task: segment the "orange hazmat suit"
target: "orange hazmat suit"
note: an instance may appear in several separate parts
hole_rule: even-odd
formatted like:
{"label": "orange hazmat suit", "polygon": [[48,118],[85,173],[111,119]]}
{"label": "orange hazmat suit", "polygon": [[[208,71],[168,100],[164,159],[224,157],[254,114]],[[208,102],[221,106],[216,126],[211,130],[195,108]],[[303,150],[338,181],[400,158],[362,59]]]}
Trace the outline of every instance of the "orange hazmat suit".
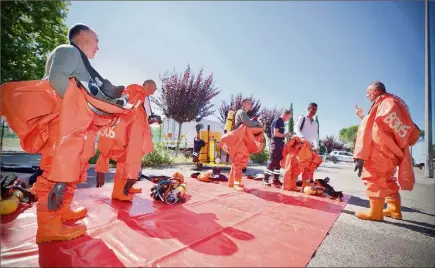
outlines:
{"label": "orange hazmat suit", "polygon": [[[137,180],[141,167],[142,158],[144,155],[153,151],[153,146],[151,133],[146,112],[142,104],[146,96],[150,95],[143,86],[134,84],[127,87],[124,93],[129,95],[129,102],[136,103],[134,109],[129,113],[120,115],[117,123],[113,126],[105,128],[99,131],[98,149],[100,154],[96,164],[95,171],[99,173],[107,173],[109,169],[109,159],[117,160],[117,166],[114,181],[114,186],[112,194],[112,198],[122,200],[132,200],[132,196],[123,194],[124,187],[128,179],[133,180]],[[143,190],[131,187],[128,193],[139,193]]]}
{"label": "orange hazmat suit", "polygon": [[[95,135],[99,128],[113,124],[117,114],[129,111],[115,105],[102,101],[90,95],[87,90],[74,79],[70,79],[69,85],[62,100],[48,81],[35,81],[13,82],[7,83],[1,86],[2,107],[1,114],[5,116],[10,126],[18,134],[23,149],[29,153],[40,153],[43,173],[32,187],[38,199],[37,208],[37,214],[38,228],[36,238],[37,243],[46,242],[54,240],[69,240],[80,236],[86,232],[86,227],[82,225],[67,226],[62,223],[68,220],[76,220],[85,216],[88,212],[83,208],[73,211],[69,208],[73,198],[76,185],[87,178],[88,161],[94,154]],[[66,189],[62,197],[63,203],[55,210],[49,210],[48,202],[50,192],[58,182],[66,183]],[[90,105],[111,115],[98,115],[90,109]]]}
{"label": "orange hazmat suit", "polygon": [[307,184],[308,180],[312,179],[314,171],[322,162],[321,158],[314,152],[311,149],[311,144],[307,141],[298,137],[293,137],[290,141],[285,144],[283,151],[283,158],[280,163],[282,168],[284,168],[284,173],[283,190],[289,190],[298,191],[296,183],[298,177],[302,172],[302,183],[303,181],[302,189],[304,189]]}
{"label": "orange hazmat suit", "polygon": [[247,166],[249,159],[249,155],[257,153],[263,150],[265,145],[263,130],[264,129],[256,127],[250,129],[243,124],[236,129],[222,136],[219,146],[232,158],[232,164],[229,176],[228,186],[237,190],[243,190],[243,185],[241,180],[243,174],[242,170]]}
{"label": "orange hazmat suit", "polygon": [[[370,211],[366,212],[357,212],[356,216],[361,219],[370,220],[383,220],[384,215],[401,219],[399,187],[396,181],[395,174],[398,166],[398,182],[402,190],[412,190],[415,182],[415,178],[412,165],[409,147],[415,144],[418,140],[420,131],[412,120],[406,104],[401,99],[394,95],[385,92],[376,99],[369,113],[362,121],[358,130],[354,153],[354,159],[363,160],[362,179],[366,187],[366,194],[369,198],[370,202]],[[383,211],[385,200],[386,199],[388,205],[387,209]]]}

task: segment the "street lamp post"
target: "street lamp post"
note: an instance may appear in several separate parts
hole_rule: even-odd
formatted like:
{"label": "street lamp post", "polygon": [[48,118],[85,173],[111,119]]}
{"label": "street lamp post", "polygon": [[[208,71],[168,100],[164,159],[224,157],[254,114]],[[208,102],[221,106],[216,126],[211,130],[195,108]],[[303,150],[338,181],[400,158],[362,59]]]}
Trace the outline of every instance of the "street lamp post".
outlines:
{"label": "street lamp post", "polygon": [[431,88],[431,76],[430,45],[430,31],[429,8],[429,1],[427,0],[425,2],[425,161],[425,177],[429,178],[433,178],[433,162],[432,149],[432,110],[431,103],[432,105]]}

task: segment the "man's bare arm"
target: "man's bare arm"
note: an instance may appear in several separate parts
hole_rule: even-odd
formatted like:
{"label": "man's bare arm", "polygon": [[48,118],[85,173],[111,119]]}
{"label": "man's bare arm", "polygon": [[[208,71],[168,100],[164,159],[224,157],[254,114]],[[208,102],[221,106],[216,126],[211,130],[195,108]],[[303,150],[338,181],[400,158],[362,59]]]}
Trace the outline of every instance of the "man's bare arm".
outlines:
{"label": "man's bare arm", "polygon": [[48,78],[51,85],[62,98],[64,95],[69,84],[69,80],[72,76],[78,65],[80,58],[81,60],[79,51],[75,48],[71,46],[62,46],[57,48],[53,55],[49,74]]}

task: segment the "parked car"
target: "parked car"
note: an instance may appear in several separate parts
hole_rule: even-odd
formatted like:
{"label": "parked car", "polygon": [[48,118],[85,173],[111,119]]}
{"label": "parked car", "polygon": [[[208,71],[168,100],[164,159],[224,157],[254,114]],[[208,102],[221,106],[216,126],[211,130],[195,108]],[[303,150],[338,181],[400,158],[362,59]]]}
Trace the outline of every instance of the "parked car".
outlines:
{"label": "parked car", "polygon": [[353,155],[352,153],[344,151],[334,151],[330,153],[330,156],[332,156],[336,157],[339,161],[346,162],[354,162]]}
{"label": "parked car", "polygon": [[330,154],[326,154],[322,155],[323,162],[325,162],[325,163],[330,161],[334,163],[335,164],[339,163],[339,161],[337,157],[336,156],[328,155]]}

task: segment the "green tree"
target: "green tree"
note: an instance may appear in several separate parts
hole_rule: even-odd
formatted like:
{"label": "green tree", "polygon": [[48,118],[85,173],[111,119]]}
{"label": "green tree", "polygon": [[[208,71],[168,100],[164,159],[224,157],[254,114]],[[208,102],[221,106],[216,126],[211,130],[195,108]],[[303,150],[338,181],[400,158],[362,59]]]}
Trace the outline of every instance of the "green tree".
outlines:
{"label": "green tree", "polygon": [[420,130],[420,137],[423,138],[425,137],[425,130]]}
{"label": "green tree", "polygon": [[46,56],[57,46],[67,42],[67,33],[68,29],[65,23],[66,18],[71,1],[1,1],[1,83],[12,81],[33,80],[43,79]]}
{"label": "green tree", "polygon": [[291,102],[290,107],[290,109],[289,109],[292,115],[292,116],[289,120],[287,126],[288,124],[288,132],[290,133],[294,133],[294,120],[293,109],[293,105]]}
{"label": "green tree", "polygon": [[189,64],[183,73],[177,73],[175,69],[171,72],[166,72],[162,75],[160,77],[162,84],[161,90],[159,96],[151,99],[156,104],[166,117],[174,119],[179,124],[176,149],[176,157],[180,147],[180,143],[182,124],[196,120],[198,123],[201,119],[213,114],[214,114],[214,106],[210,101],[221,92],[215,87],[213,74],[210,74],[204,77],[204,76],[202,67],[197,75],[192,72]]}
{"label": "green tree", "polygon": [[347,128],[344,128],[339,131],[339,140],[344,143],[353,143],[354,140],[356,136],[358,129],[359,126],[358,125],[354,125]]}

